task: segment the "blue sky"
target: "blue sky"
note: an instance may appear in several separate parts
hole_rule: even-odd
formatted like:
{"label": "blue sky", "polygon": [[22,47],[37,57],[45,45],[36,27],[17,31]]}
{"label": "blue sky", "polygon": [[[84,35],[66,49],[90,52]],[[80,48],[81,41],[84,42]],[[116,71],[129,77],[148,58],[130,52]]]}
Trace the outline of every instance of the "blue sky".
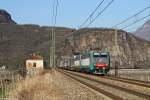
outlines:
{"label": "blue sky", "polygon": [[[12,16],[13,20],[20,24],[38,24],[42,26],[44,25],[49,26],[53,25],[52,24],[52,4],[53,0],[1,0],[0,5],[0,9],[4,9],[9,12]],[[59,4],[58,13],[57,22],[56,26],[61,26],[74,28],[78,28],[78,27],[88,16],[95,8],[101,0],[59,0]],[[90,27],[111,27],[124,19],[132,15],[138,11],[141,10],[149,5],[150,5],[150,0],[115,0],[109,8],[100,16],[99,17]],[[147,18],[139,23],[125,30],[127,30],[132,31],[144,23],[144,21],[148,20],[150,18]],[[149,13],[150,12],[150,8],[148,11],[141,15],[145,15]],[[106,0],[106,4],[107,3],[111,0]]]}

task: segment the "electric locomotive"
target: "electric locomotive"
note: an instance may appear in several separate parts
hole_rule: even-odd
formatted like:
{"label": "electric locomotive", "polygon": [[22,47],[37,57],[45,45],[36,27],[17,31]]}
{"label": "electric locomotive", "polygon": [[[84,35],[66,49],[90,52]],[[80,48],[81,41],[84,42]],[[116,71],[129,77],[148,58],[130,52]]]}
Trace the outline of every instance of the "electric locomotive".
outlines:
{"label": "electric locomotive", "polygon": [[82,53],[81,53],[77,55],[74,55],[74,58],[72,59],[72,63],[69,69],[78,71],[92,73],[103,74],[103,75],[107,74],[107,73],[110,69],[110,59],[109,52],[105,52],[91,51],[87,51]]}

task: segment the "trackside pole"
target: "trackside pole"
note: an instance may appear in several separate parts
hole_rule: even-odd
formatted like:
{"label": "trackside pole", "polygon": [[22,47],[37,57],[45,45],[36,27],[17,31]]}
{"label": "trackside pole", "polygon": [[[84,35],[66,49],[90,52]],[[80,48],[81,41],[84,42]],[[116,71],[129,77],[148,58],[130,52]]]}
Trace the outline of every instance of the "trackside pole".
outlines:
{"label": "trackside pole", "polygon": [[118,74],[118,63],[119,62],[115,61],[115,75],[117,78]]}
{"label": "trackside pole", "polygon": [[118,41],[117,40],[118,36],[117,32],[118,32],[117,28],[115,28],[115,46],[116,50],[115,55],[115,76],[118,76],[118,64],[117,60],[118,54],[117,55],[118,47]]}

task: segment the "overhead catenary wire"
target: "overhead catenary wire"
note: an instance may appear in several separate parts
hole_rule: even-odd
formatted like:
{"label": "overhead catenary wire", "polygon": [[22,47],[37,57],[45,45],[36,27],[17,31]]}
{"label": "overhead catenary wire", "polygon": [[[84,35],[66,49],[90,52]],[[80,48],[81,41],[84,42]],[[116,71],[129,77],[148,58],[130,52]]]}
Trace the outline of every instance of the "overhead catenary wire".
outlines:
{"label": "overhead catenary wire", "polygon": [[127,28],[145,19],[150,16],[150,14],[148,14],[148,15],[141,18],[130,24],[125,26],[126,27],[120,28],[123,29]]}
{"label": "overhead catenary wire", "polygon": [[90,20],[93,15],[103,3],[105,0],[102,0],[95,9],[89,16],[79,27],[81,27],[87,23],[88,21],[89,20]]}
{"label": "overhead catenary wire", "polygon": [[[90,26],[104,11],[115,1],[113,0],[111,0],[99,13],[94,17],[94,15],[95,13],[102,4],[103,4],[104,0],[102,0],[96,8],[89,16],[78,28],[80,29],[81,28],[84,26],[85,25],[85,26],[86,27]],[[86,22],[90,21],[88,25],[86,25],[84,24],[88,23]],[[94,18],[92,19],[93,16]]]}
{"label": "overhead catenary wire", "polygon": [[[86,27],[90,26],[101,14],[112,4],[115,0],[111,0],[100,12],[96,15],[96,18],[95,16],[93,20],[92,18],[98,9],[99,8],[100,8],[102,4],[103,4],[105,0],[102,0],[94,10],[89,16],[78,28],[78,29],[83,28],[84,25],[89,21],[91,22],[89,24],[84,27]],[[73,32],[71,32],[71,35],[75,33]],[[67,36],[69,36],[68,34]]]}
{"label": "overhead catenary wire", "polygon": [[115,1],[113,0],[112,0],[102,9],[103,10],[99,12],[96,16],[97,17],[92,18],[94,19],[90,21],[90,22],[86,27],[90,26],[102,13]]}
{"label": "overhead catenary wire", "polygon": [[147,7],[143,9],[135,14],[129,17],[115,25],[114,24],[112,28],[114,28],[124,23],[125,23],[136,16],[139,15],[145,11],[149,9],[150,9],[150,6],[147,6]]}
{"label": "overhead catenary wire", "polygon": [[[90,19],[91,21],[91,18],[98,9],[104,2],[106,0],[102,0],[94,10],[87,18],[78,28],[79,29],[83,27]],[[69,36],[75,33],[73,32],[72,32],[68,35],[65,36]]]}

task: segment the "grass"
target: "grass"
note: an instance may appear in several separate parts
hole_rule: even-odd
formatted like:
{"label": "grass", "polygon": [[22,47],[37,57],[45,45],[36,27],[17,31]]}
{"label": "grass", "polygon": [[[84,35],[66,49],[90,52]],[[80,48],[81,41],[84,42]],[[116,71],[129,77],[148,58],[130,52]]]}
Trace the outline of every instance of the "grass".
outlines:
{"label": "grass", "polygon": [[2,88],[0,88],[0,98],[2,98],[4,93],[2,90]]}
{"label": "grass", "polygon": [[16,98],[18,99],[16,100],[57,100],[57,97],[56,99],[55,94],[57,94],[53,85],[53,78],[51,73],[49,72],[43,72],[31,78],[27,78],[24,80],[18,83],[17,82],[17,86],[15,90],[11,91],[11,95],[15,96],[13,97]]}
{"label": "grass", "polygon": [[1,87],[0,90],[0,100],[3,98],[6,98],[6,91],[3,91]]}

